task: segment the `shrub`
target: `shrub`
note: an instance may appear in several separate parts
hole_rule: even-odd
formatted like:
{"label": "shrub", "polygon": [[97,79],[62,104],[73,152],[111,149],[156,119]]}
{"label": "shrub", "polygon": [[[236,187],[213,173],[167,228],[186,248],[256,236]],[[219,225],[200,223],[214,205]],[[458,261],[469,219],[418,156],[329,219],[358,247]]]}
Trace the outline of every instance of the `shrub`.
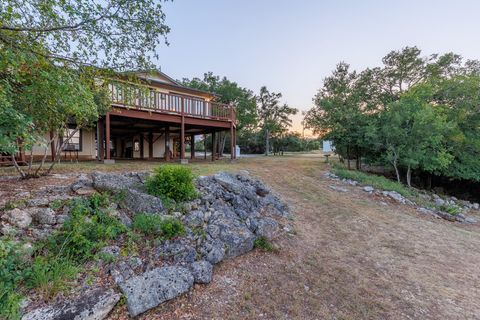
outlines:
{"label": "shrub", "polygon": [[163,218],[159,215],[147,214],[139,214],[134,217],[132,226],[136,230],[146,235],[155,236],[161,236],[167,239],[170,239],[178,235],[184,234],[185,230],[183,225],[181,221],[177,219],[171,218]]}
{"label": "shrub", "polygon": [[262,236],[259,237],[254,240],[254,248],[258,248],[259,249],[270,252],[274,250],[274,248],[272,244],[268,241],[268,239]]}
{"label": "shrub", "polygon": [[172,199],[176,201],[182,201],[191,200],[196,197],[196,191],[193,182],[193,175],[191,169],[188,167],[177,165],[165,165],[155,168],[153,175],[148,178],[145,184],[147,189],[147,192],[155,196]]}
{"label": "shrub", "polygon": [[100,195],[94,195],[87,199],[77,199],[70,204],[70,209],[71,215],[65,222],[61,230],[48,237],[43,246],[54,254],[80,262],[93,258],[94,252],[104,246],[106,241],[114,239],[127,231],[126,226],[122,224],[119,220],[107,214],[103,209],[109,202],[108,196]]}
{"label": "shrub", "polygon": [[76,278],[79,268],[70,261],[66,259],[51,257],[43,257],[39,256],[34,260],[30,274],[27,283],[29,287],[34,288],[46,299],[50,299],[58,293],[66,290],[69,288],[69,284]]}
{"label": "shrub", "polygon": [[24,281],[28,273],[28,263],[23,257],[25,253],[25,249],[19,243],[4,238],[0,240],[0,319],[16,319],[20,317],[20,303],[22,299],[22,296],[18,288],[20,284]]}

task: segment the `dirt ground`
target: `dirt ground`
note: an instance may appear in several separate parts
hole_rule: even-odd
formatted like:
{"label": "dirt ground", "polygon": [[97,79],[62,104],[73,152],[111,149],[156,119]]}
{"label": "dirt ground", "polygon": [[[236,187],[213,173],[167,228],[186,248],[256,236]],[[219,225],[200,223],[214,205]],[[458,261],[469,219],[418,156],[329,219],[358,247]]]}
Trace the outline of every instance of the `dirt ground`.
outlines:
{"label": "dirt ground", "polygon": [[[142,315],[139,319],[480,319],[480,225],[467,226],[421,215],[409,207],[392,203],[383,203],[357,188],[351,187],[348,193],[339,193],[329,188],[332,183],[322,175],[329,168],[319,153],[278,157],[259,157],[240,160],[234,163],[200,163],[191,165],[197,173],[204,174],[226,169],[231,170],[245,169],[266,182],[289,203],[295,216],[295,234],[276,239],[274,243],[278,250],[273,253],[255,251],[215,266],[213,283],[207,285],[197,285],[188,293]],[[116,308],[109,319],[128,319],[126,308],[122,306]],[[132,169],[119,164],[111,170]]]}

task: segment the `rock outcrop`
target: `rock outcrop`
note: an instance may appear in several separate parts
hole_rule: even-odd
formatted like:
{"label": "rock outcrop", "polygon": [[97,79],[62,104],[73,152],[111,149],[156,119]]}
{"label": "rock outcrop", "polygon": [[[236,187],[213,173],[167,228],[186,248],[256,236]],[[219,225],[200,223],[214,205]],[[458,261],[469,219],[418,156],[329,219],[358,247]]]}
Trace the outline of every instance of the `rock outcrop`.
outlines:
{"label": "rock outcrop", "polygon": [[161,303],[174,298],[190,289],[194,282],[194,277],[190,271],[183,267],[172,266],[168,267],[158,268],[148,271],[141,275],[133,277],[120,284],[120,288],[127,299],[126,302],[130,315],[134,317],[152,308],[157,306]]}
{"label": "rock outcrop", "polygon": [[22,318],[22,320],[64,320],[68,319],[75,320],[100,320],[106,317],[120,299],[120,294],[114,292],[113,290],[101,288],[87,292],[74,300],[64,301],[42,308],[38,309],[26,314]]}

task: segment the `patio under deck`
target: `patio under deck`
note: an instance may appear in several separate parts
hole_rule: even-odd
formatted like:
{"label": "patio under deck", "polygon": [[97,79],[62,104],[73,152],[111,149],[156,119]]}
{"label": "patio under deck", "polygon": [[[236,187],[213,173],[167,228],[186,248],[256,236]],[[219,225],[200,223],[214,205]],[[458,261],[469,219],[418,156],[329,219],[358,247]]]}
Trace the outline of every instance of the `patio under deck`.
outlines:
{"label": "patio under deck", "polygon": [[[164,159],[165,161],[178,160],[183,163],[188,162],[185,150],[186,144],[190,144],[190,149],[195,150],[196,137],[203,134],[205,143],[206,135],[211,134],[213,149],[211,155],[212,161],[219,158],[217,148],[217,132],[230,131],[231,138],[231,159],[236,159],[235,148],[236,132],[232,121],[197,117],[192,115],[169,113],[151,112],[140,109],[130,109],[123,107],[113,106],[110,112],[103,118],[98,121],[97,128],[97,136],[99,141],[105,141],[99,145],[99,160],[124,159],[152,160]],[[153,148],[157,146],[162,142],[162,150],[161,154]],[[190,151],[189,158],[194,160],[195,154]]]}

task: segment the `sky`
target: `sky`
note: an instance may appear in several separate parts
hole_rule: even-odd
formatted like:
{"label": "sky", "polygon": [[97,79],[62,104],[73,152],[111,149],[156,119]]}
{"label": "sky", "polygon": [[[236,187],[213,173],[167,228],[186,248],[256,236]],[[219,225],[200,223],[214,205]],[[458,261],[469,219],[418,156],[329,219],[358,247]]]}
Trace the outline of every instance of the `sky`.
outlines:
{"label": "sky", "polygon": [[[455,0],[395,0],[296,0],[177,0],[163,4],[167,24],[172,28],[168,36],[169,46],[159,46],[157,63],[161,70],[175,79],[201,77],[209,70],[257,93],[263,84],[271,91],[283,93],[282,101],[302,111],[307,110],[313,106],[312,99],[322,84],[322,80],[331,73],[337,63],[344,60],[357,70],[381,65],[381,58],[392,50],[398,50],[406,46],[418,46],[424,54],[454,52],[470,59],[480,59],[480,1]],[[293,120],[293,130],[301,131],[301,112]]]}

